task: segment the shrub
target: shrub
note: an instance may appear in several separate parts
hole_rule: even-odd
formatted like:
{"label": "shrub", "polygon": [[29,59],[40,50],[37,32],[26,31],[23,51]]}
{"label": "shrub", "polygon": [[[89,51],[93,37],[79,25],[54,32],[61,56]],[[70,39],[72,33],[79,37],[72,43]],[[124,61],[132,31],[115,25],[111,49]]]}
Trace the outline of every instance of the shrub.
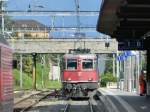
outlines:
{"label": "shrub", "polygon": [[101,87],[106,87],[107,82],[117,82],[117,78],[115,77],[110,73],[106,73],[106,74],[101,75],[100,79],[100,83]]}

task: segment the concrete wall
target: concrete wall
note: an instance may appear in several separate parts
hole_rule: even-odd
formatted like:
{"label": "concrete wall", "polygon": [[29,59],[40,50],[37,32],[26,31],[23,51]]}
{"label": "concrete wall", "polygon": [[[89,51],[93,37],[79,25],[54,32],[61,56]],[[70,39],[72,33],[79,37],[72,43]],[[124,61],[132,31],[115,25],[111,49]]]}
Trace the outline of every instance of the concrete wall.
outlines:
{"label": "concrete wall", "polygon": [[94,53],[116,53],[118,48],[118,44],[116,40],[114,39],[110,39],[107,41],[111,44],[110,45],[109,47],[105,47],[106,39],[79,39],[81,40],[75,39],[8,39],[9,44],[11,45],[14,51],[14,53],[47,53],[67,53],[68,49],[81,48],[92,49],[90,50]]}

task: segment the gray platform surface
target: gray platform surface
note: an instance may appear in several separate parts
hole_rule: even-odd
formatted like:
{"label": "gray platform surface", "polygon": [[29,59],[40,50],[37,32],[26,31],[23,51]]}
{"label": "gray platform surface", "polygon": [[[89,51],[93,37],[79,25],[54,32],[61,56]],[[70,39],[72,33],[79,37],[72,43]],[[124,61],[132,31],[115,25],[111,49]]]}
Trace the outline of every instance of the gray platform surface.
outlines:
{"label": "gray platform surface", "polygon": [[139,96],[139,94],[132,92],[120,91],[122,90],[117,89],[113,88],[115,89],[100,88],[99,91],[104,95],[109,98],[114,105],[115,105],[119,112],[150,112],[150,98],[148,98],[145,96]]}

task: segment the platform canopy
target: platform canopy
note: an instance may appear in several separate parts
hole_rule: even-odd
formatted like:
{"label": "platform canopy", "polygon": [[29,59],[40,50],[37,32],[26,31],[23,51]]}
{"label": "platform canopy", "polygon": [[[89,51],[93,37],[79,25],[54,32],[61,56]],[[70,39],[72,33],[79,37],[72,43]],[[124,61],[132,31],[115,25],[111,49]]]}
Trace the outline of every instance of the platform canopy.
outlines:
{"label": "platform canopy", "polygon": [[98,19],[97,27],[97,31],[110,35],[115,38],[120,39],[139,39],[143,37],[145,35],[150,33],[148,33],[150,30],[150,0],[102,0],[104,1],[100,10],[99,21]]}

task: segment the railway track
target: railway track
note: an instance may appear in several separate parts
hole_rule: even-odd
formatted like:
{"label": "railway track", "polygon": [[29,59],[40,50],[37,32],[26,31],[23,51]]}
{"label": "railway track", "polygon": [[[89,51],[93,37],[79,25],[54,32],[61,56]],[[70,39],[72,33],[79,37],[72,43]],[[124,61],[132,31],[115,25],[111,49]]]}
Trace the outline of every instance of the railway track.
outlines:
{"label": "railway track", "polygon": [[[82,111],[89,112],[94,112],[93,106],[91,100],[90,99],[86,101],[80,101],[74,102],[69,100],[64,109],[63,112],[78,112]],[[79,105],[74,105],[77,104]]]}
{"label": "railway track", "polygon": [[14,105],[14,112],[23,112],[27,111],[32,108],[41,101],[45,99],[50,96],[58,97],[58,91],[52,90],[48,91],[42,91],[36,94],[33,94],[28,97],[23,99],[18,102],[17,101]]}
{"label": "railway track", "polygon": [[89,99],[87,101],[87,99],[82,101],[80,98],[79,101],[74,102],[74,100],[68,100],[65,105],[65,109],[64,107],[63,112],[108,112],[107,107],[103,104],[105,103],[101,100],[100,95],[101,97],[101,93],[97,91],[94,91],[96,92],[91,94]]}
{"label": "railway track", "polygon": [[[33,95],[30,96],[30,97],[23,100],[15,104],[14,107],[15,107],[14,112],[22,112],[33,111],[48,112],[46,111],[53,112],[107,112],[107,111],[99,98],[99,95],[94,97],[95,96],[92,96],[88,99],[75,99],[71,100],[70,98],[66,97],[65,98],[60,96],[60,98],[58,92],[59,91],[54,91],[55,90],[51,91],[41,91],[40,93]],[[61,93],[60,91],[59,93]]]}

